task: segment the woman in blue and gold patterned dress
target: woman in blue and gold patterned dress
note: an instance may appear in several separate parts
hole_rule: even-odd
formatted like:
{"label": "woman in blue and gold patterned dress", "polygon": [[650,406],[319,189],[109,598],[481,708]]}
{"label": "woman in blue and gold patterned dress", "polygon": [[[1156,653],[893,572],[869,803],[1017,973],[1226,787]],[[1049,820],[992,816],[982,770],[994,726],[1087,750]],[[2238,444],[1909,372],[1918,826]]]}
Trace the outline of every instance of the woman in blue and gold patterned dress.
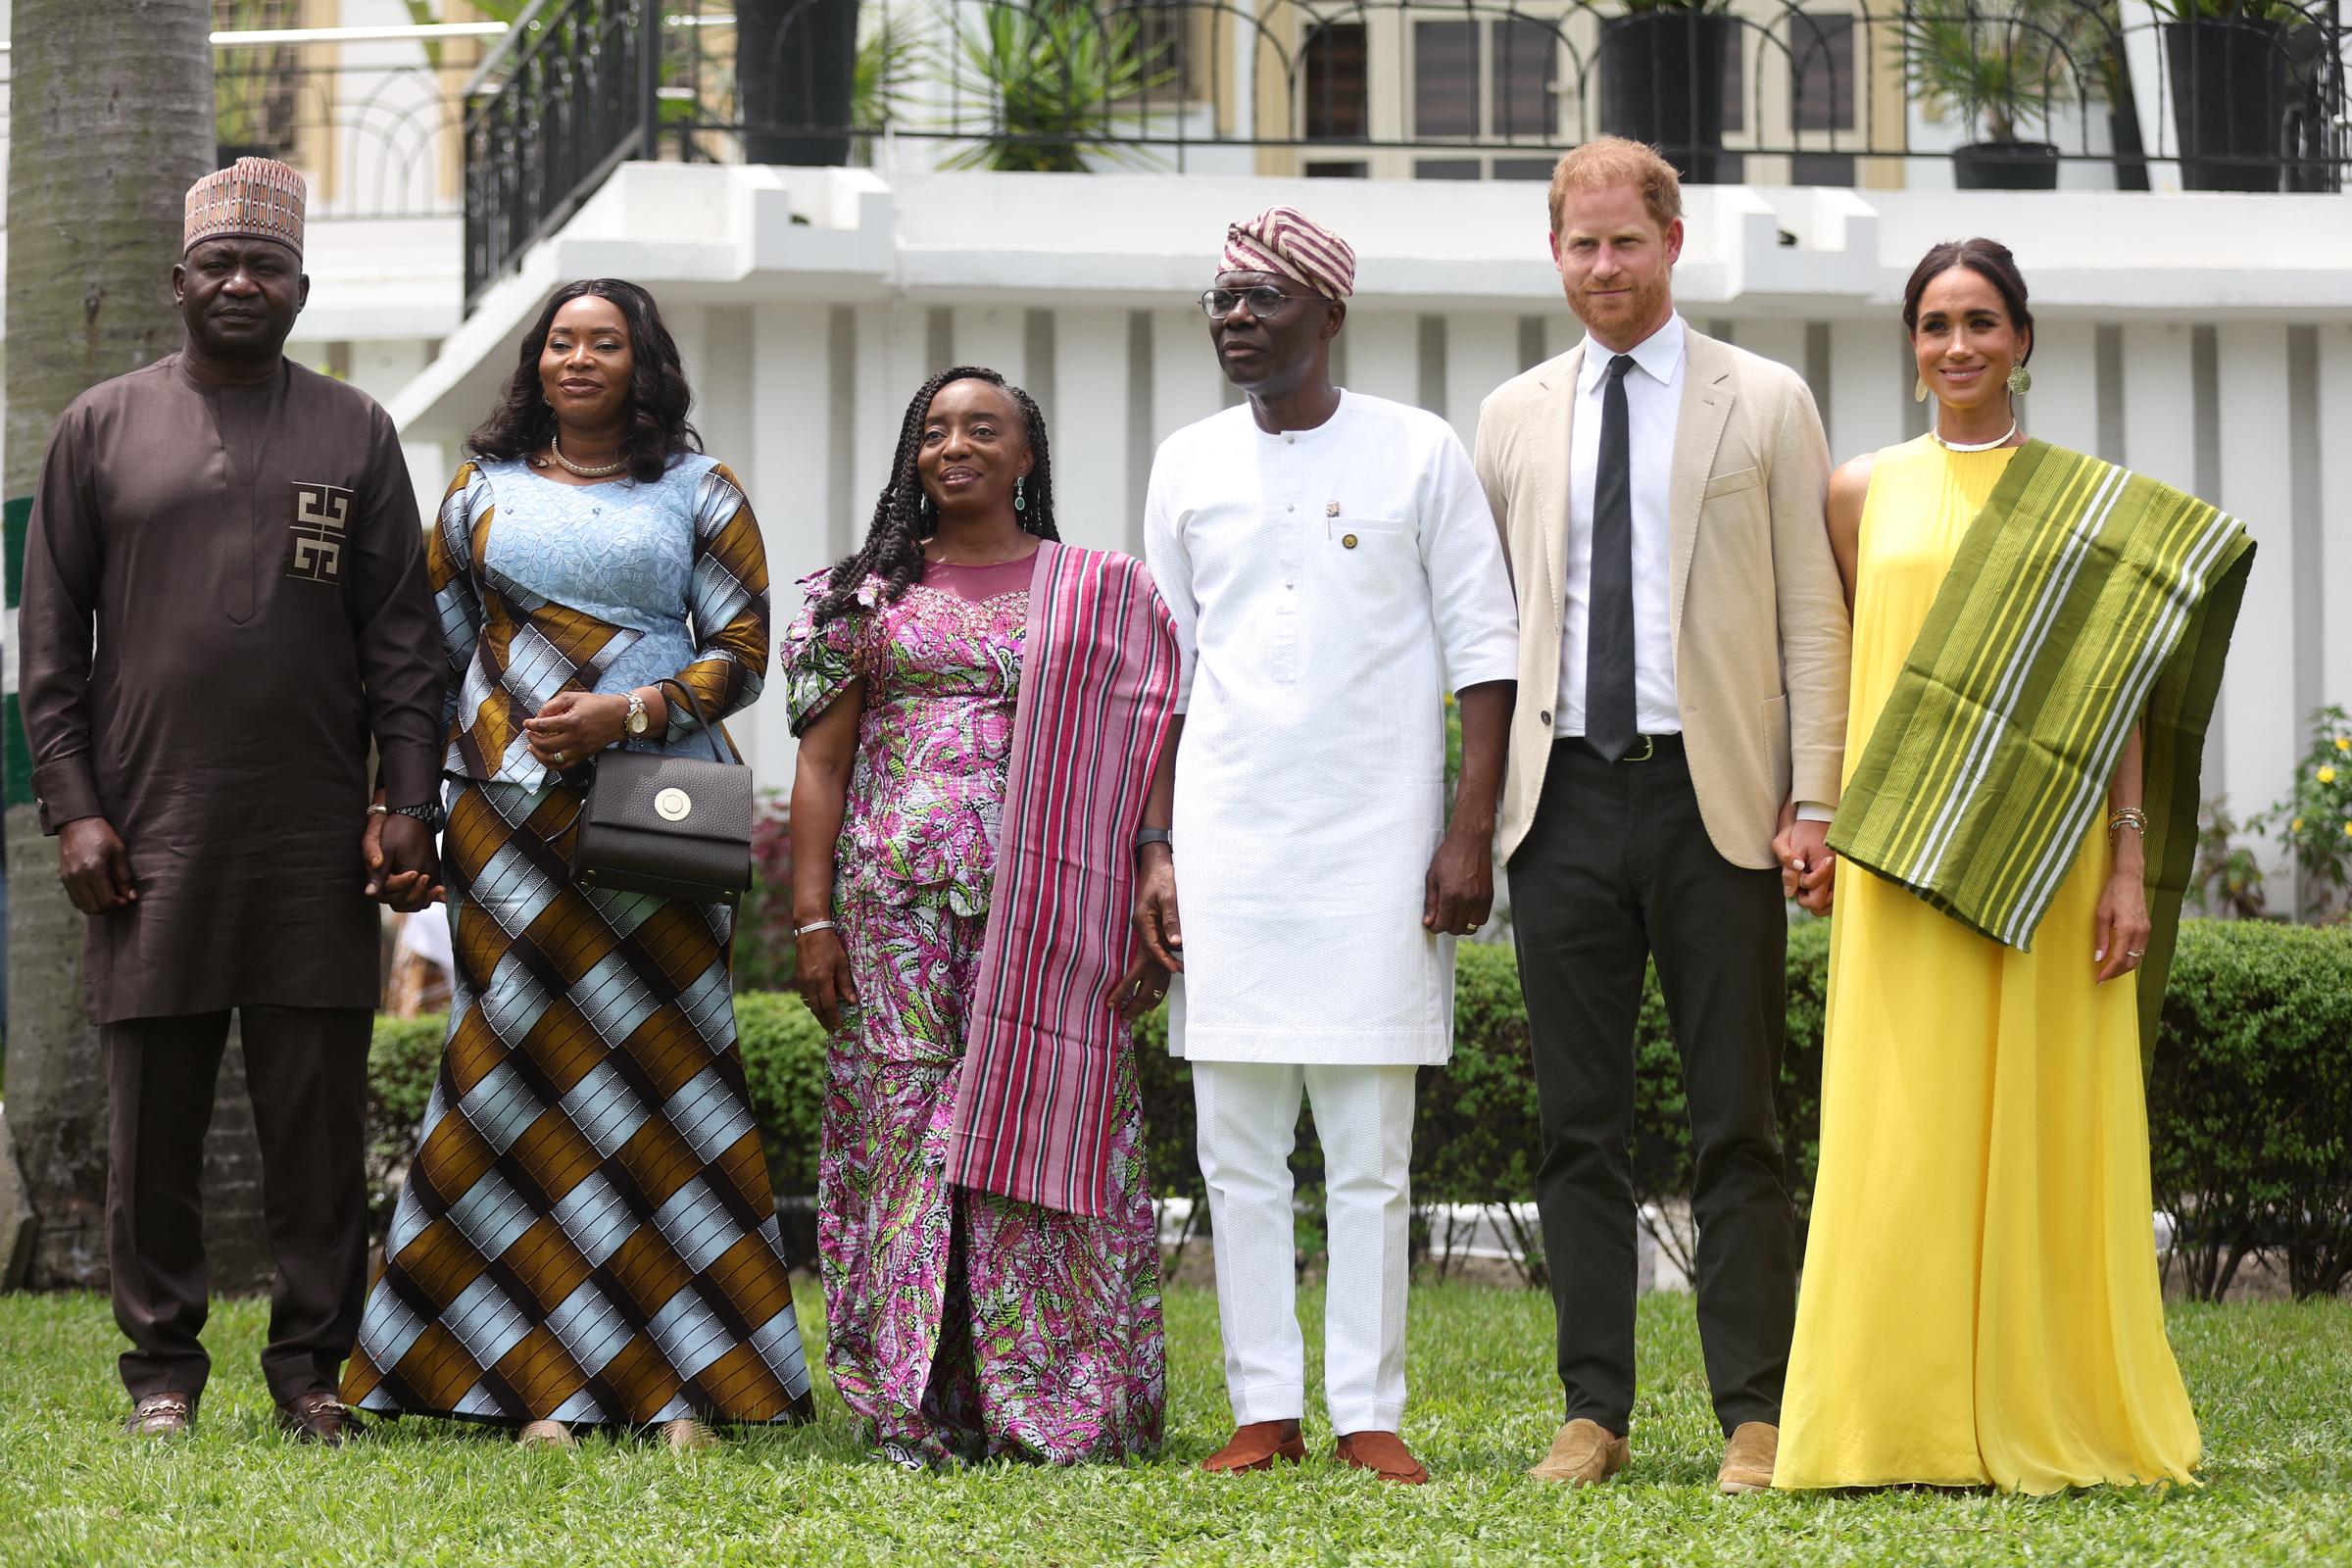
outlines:
{"label": "woman in blue and gold patterned dress", "polygon": [[444,705],[450,815],[445,848],[456,989],[438,1080],[344,1384],[347,1400],[368,1410],[461,1415],[515,1426],[522,1441],[568,1446],[574,1425],[658,1426],[674,1446],[711,1443],[705,1421],[775,1423],[808,1415],[810,1388],[763,1155],[749,1102],[732,1004],[729,909],[575,884],[568,866],[584,780],[570,771],[613,744],[733,760],[732,743],[664,701],[660,682],[683,683],[713,722],[757,698],[767,665],[768,584],[759,526],[733,474],[697,449],[678,354],[649,295],[632,284],[600,278],[559,290],[528,336],[501,409],[476,432],[427,543],[452,682]]}

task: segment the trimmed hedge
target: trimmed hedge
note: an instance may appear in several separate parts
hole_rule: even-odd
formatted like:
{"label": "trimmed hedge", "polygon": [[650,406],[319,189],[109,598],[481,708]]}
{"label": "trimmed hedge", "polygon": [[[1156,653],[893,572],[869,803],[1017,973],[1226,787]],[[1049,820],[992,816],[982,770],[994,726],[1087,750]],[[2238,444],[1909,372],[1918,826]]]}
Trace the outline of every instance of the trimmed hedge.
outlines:
{"label": "trimmed hedge", "polygon": [[[2180,1217],[2175,1243],[2192,1293],[2217,1298],[2251,1255],[2279,1256],[2297,1294],[2329,1294],[2352,1277],[2352,929],[2194,920],[2184,924],[2164,1014],[2149,1097],[2158,1206]],[[1537,1159],[1537,1096],[1515,958],[1507,946],[1462,946],[1456,984],[1456,1051],[1450,1066],[1422,1070],[1415,1132],[1414,1195],[1421,1203],[1496,1204],[1531,1196]],[[747,992],[736,999],[748,1084],[778,1193],[815,1192],[825,1038],[795,996]],[[1829,925],[1802,919],[1788,933],[1788,1033],[1777,1111],[1802,1239],[1816,1164]],[[1689,1192],[1693,1160],[1680,1064],[1653,973],[1646,986],[1637,1033],[1636,1189],[1644,1204]],[[379,1228],[388,1221],[387,1187],[410,1157],[436,1069],[442,1019],[379,1019],[372,1057],[371,1162]],[[1165,1052],[1165,1014],[1155,1012],[1138,1028],[1139,1059],[1151,1168],[1160,1196],[1201,1198],[1189,1070]],[[1294,1164],[1300,1188],[1320,1186],[1320,1148],[1303,1131]],[[1660,1241],[1678,1251],[1689,1240],[1662,1233]]]}
{"label": "trimmed hedge", "polygon": [[2333,1295],[2352,1277],[2352,926],[2309,927],[2254,922],[2185,921],[2163,1009],[2149,1091],[2154,1194],[2158,1207],[2178,1218],[2173,1250],[2191,1295],[2218,1300],[2248,1257],[2263,1253],[2281,1263],[2296,1297]]}

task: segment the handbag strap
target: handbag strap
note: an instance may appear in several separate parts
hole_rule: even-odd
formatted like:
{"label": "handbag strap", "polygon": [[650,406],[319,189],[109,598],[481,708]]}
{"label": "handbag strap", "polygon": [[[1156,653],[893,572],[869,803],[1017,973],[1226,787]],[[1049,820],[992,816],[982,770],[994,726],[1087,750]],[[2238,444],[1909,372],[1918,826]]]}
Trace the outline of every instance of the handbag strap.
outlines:
{"label": "handbag strap", "polygon": [[656,689],[665,691],[673,686],[685,699],[686,705],[700,730],[710,732],[712,726],[694,691],[681,680],[673,676],[662,678],[656,682]]}
{"label": "handbag strap", "polygon": [[[589,777],[579,786],[580,802],[561,825],[541,835],[544,842],[552,843],[576,825],[587,808],[595,781],[596,757],[590,757],[568,772],[585,770]],[[681,696],[699,730],[710,734],[711,725],[697,695],[685,682],[673,676],[660,678],[653,686],[663,693],[674,687]],[[558,773],[559,780],[566,774]]]}

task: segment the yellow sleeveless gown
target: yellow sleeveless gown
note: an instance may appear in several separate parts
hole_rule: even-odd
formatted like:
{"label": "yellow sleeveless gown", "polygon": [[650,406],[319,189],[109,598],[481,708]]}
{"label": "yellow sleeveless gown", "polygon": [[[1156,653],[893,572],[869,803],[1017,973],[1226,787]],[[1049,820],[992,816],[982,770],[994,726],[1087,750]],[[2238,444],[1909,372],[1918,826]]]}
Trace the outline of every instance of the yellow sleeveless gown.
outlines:
{"label": "yellow sleeveless gown", "polygon": [[[1820,1160],[1774,1483],[1788,1489],[1925,1483],[2047,1493],[2079,1485],[2190,1480],[2201,1441],[2165,1331],[2152,1233],[2148,1140],[2134,994],[2129,980],[2094,985],[2094,916],[2112,860],[2102,812],[2026,955],[1973,933],[1896,885],[1849,863],[1838,867],[1827,1006]],[[1847,761],[1849,777],[1965,533],[2006,467],[2011,450],[1955,455],[1926,437],[1877,454],[1859,536]]]}

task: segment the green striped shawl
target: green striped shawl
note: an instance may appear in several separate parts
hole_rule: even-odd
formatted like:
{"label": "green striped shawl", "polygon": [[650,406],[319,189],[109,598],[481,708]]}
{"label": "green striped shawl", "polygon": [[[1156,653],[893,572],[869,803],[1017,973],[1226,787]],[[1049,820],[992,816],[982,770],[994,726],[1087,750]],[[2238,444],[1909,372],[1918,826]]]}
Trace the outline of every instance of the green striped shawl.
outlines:
{"label": "green striped shawl", "polygon": [[2140,971],[2143,1057],[2149,1050],[2194,852],[2200,754],[2255,547],[2237,520],[2173,488],[2092,458],[2034,440],[2019,450],[1963,541],[1843,796],[1829,840],[1839,855],[1896,882],[1981,934],[2025,952],[2097,813],[2134,720],[2142,721],[2151,942]]}

